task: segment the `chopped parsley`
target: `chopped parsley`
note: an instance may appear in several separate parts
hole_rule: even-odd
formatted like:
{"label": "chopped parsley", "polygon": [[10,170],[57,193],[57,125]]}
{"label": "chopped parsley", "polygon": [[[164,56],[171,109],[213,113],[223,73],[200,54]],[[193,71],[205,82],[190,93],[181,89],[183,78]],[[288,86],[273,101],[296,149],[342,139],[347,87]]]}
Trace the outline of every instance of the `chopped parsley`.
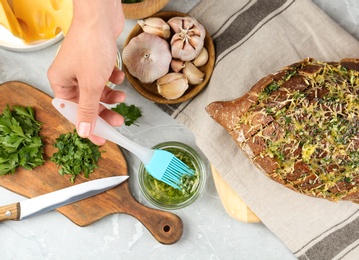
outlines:
{"label": "chopped parsley", "polygon": [[53,154],[51,161],[55,162],[59,169],[59,173],[62,175],[68,174],[71,175],[70,181],[74,184],[75,179],[79,174],[83,173],[85,178],[88,178],[90,173],[92,173],[97,167],[98,162],[101,156],[101,153],[98,146],[92,143],[89,139],[80,137],[74,129],[74,133],[61,134],[56,140],[53,146],[58,149],[58,152]]}
{"label": "chopped parsley", "polygon": [[0,175],[10,174],[15,172],[16,168],[20,166],[28,170],[32,170],[34,168],[43,164],[44,163],[43,154],[43,144],[38,132],[40,132],[42,123],[36,120],[33,108],[20,106],[13,106],[13,110],[7,105],[0,117]]}

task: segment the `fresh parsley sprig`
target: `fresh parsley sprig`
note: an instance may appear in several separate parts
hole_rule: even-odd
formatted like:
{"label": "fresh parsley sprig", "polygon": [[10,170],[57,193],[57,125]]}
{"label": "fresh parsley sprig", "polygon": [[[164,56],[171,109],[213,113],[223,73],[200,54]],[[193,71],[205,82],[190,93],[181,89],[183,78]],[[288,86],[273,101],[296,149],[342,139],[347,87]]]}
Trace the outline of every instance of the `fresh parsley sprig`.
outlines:
{"label": "fresh parsley sprig", "polygon": [[140,108],[132,104],[133,105],[128,105],[124,103],[120,103],[120,104],[116,106],[117,107],[110,109],[120,114],[124,117],[124,122],[126,126],[129,126],[133,124],[136,125],[135,122],[138,118],[142,116],[142,114]]}

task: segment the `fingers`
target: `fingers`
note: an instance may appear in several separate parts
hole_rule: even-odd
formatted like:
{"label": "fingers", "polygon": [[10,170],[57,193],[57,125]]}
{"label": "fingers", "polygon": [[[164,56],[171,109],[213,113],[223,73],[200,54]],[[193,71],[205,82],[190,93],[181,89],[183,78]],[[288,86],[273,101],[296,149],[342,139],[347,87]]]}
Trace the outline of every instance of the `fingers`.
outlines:
{"label": "fingers", "polygon": [[76,128],[79,135],[84,138],[88,138],[94,143],[100,145],[104,143],[104,139],[97,137],[93,137],[92,133],[95,126],[98,115],[99,115],[112,126],[121,126],[124,122],[123,117],[119,114],[113,111],[105,109],[102,105],[100,109],[99,101],[100,101],[97,97],[101,97],[101,100],[107,103],[114,103],[123,102],[125,99],[125,93],[118,91],[113,90],[107,86],[103,88],[102,93],[98,94],[88,91],[80,92],[84,94],[80,95],[78,110],[77,123]]}
{"label": "fingers", "polygon": [[124,102],[126,98],[126,94],[124,92],[116,90],[111,89],[110,87],[106,86],[104,89],[100,98],[101,101],[106,103],[109,104],[119,103]]}
{"label": "fingers", "polygon": [[104,145],[106,141],[106,140],[102,138],[97,136],[92,135],[87,138],[93,143],[99,146]]}
{"label": "fingers", "polygon": [[92,134],[99,111],[99,103],[101,94],[104,88],[104,84],[96,84],[96,82],[89,83],[79,82],[80,93],[78,107],[77,121],[76,128],[78,133],[80,137],[87,138]]}
{"label": "fingers", "polygon": [[119,127],[124,124],[124,120],[123,116],[116,112],[111,110],[106,109],[100,113],[100,117],[103,118],[106,122],[115,127]]}
{"label": "fingers", "polygon": [[[84,138],[91,136],[93,131],[98,114],[102,112],[104,108],[99,106],[99,102],[100,100],[107,103],[114,103],[123,102],[126,96],[123,92],[114,90],[106,86],[102,83],[96,84],[96,82],[90,82],[79,82],[80,95],[79,100],[77,123],[76,127],[79,135]],[[124,73],[119,69],[116,66],[110,77],[113,82],[120,83],[124,80]]]}
{"label": "fingers", "polygon": [[[79,77],[74,81],[72,75],[66,75],[67,70],[59,70],[57,64],[52,64],[48,71],[48,77],[55,96],[61,98],[73,101],[78,103],[78,111],[76,128],[79,135],[84,138],[89,138],[94,144],[102,145],[105,141],[104,139],[91,135],[95,126],[96,120],[99,114],[111,125],[116,126],[121,126],[123,123],[123,119],[121,115],[113,111],[108,112],[104,107],[99,105],[100,100],[107,103],[119,103],[124,101],[126,97],[125,93],[110,88],[105,85],[104,79],[100,79],[96,82],[90,81],[88,77]],[[116,84],[120,84],[124,79],[124,73],[119,68],[115,67],[110,76],[109,80]],[[59,71],[63,73],[55,73]]]}
{"label": "fingers", "polygon": [[109,79],[109,81],[115,84],[121,84],[123,81],[125,77],[125,73],[117,67],[114,67],[114,69]]}
{"label": "fingers", "polygon": [[[115,127],[118,127],[124,124],[124,119],[121,115],[116,112],[109,110],[108,111],[107,109],[102,112],[101,111],[100,117],[104,119],[106,121],[111,125]],[[106,140],[100,137],[94,135],[90,135],[89,137],[88,135],[88,139],[95,144],[100,146],[104,144],[105,144]]]}
{"label": "fingers", "polygon": [[47,76],[55,97],[61,98],[73,101],[77,103],[78,101],[79,91],[77,82],[72,75],[68,70],[64,69],[64,67],[70,67],[67,63],[61,66],[56,58],[49,68],[47,72]]}

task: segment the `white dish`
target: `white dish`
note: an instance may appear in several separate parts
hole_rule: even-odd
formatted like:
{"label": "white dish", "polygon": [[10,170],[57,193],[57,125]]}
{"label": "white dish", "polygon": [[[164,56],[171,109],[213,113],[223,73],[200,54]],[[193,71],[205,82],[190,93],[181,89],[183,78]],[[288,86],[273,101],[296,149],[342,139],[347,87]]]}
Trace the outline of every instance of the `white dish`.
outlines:
{"label": "white dish", "polygon": [[62,32],[58,34],[53,38],[48,40],[42,41],[35,44],[26,44],[25,42],[18,38],[14,36],[4,27],[0,25],[0,48],[1,48],[13,51],[24,52],[34,51],[39,50],[52,45],[64,38]]}

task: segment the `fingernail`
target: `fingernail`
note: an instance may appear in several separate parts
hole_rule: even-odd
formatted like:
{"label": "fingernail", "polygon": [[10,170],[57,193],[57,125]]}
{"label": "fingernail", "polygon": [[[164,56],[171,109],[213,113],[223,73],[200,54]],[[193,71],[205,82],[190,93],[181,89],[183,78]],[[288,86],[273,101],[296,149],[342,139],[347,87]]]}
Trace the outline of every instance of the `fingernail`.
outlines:
{"label": "fingernail", "polygon": [[91,127],[91,123],[85,122],[80,122],[78,126],[78,132],[79,136],[84,137],[88,137],[90,135]]}

